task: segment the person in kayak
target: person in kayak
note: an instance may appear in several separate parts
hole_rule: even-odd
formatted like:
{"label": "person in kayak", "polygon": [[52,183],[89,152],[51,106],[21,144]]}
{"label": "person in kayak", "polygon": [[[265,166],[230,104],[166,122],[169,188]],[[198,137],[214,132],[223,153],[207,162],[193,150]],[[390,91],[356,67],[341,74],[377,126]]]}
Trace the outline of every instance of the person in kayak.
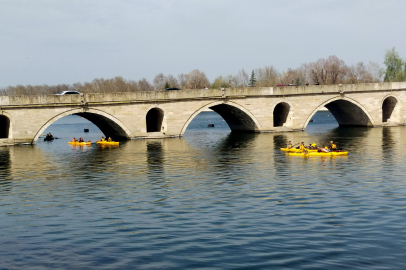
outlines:
{"label": "person in kayak", "polygon": [[77,142],[77,139],[74,137],[73,136],[72,142]]}
{"label": "person in kayak", "polygon": [[81,136],[79,139],[79,142],[84,142],[83,138]]}
{"label": "person in kayak", "polygon": [[317,144],[315,143],[311,143],[313,144],[309,145],[308,149],[310,149],[314,150],[318,149],[317,146]]}
{"label": "person in kayak", "polygon": [[101,138],[102,143],[103,142],[106,141],[103,135]]}
{"label": "person in kayak", "polygon": [[304,149],[305,151],[305,147],[304,142],[301,142],[299,149],[303,151]]}
{"label": "person in kayak", "polygon": [[336,143],[335,145],[333,141],[330,141],[330,145],[329,150],[332,151],[336,151],[337,149]]}
{"label": "person in kayak", "polygon": [[54,138],[52,134],[50,133],[48,133],[45,138],[44,141],[49,141],[54,140]]}
{"label": "person in kayak", "polygon": [[287,147],[289,149],[290,149],[294,146],[292,146],[292,142],[290,141],[289,141]]}
{"label": "person in kayak", "polygon": [[108,142],[111,142],[112,140],[110,136],[108,139]]}

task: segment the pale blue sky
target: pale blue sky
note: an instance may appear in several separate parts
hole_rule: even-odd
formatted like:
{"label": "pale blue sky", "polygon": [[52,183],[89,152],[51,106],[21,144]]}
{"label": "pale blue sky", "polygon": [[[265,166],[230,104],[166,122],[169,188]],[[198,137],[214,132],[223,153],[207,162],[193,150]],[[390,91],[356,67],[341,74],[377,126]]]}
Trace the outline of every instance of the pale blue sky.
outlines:
{"label": "pale blue sky", "polygon": [[67,1],[45,0],[0,0],[0,7],[0,87],[11,85],[75,83],[91,81],[96,78],[110,78],[121,76],[129,80],[137,80],[144,77],[151,81],[157,73],[176,76],[180,73],[187,73],[196,68],[206,73],[210,81],[219,75],[236,74],[242,67],[249,72],[255,68],[273,65],[280,71],[297,67],[301,64],[334,55],[342,59],[348,64],[373,61],[382,64],[385,51],[394,46],[402,57],[406,58],[405,12],[406,0],[202,0],[71,0]]}

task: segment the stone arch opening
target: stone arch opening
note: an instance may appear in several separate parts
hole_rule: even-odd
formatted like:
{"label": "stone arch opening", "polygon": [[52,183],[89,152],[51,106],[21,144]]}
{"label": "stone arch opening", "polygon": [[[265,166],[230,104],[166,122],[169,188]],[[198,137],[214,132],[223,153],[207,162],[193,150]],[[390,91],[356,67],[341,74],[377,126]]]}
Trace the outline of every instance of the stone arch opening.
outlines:
{"label": "stone arch opening", "polygon": [[383,101],[382,106],[382,122],[384,123],[389,121],[395,108],[397,104],[397,99],[393,97],[389,96]]}
{"label": "stone arch opening", "polygon": [[114,140],[120,140],[127,139],[127,135],[125,131],[115,122],[108,118],[102,115],[93,113],[86,112],[82,112],[80,113],[76,113],[73,115],[77,115],[86,119],[96,125],[105,136],[106,138],[110,137]]}
{"label": "stone arch opening", "polygon": [[330,102],[324,106],[331,112],[331,114],[334,116],[340,127],[372,127],[373,125],[370,119],[364,110],[356,104],[347,100],[341,99]]}
{"label": "stone arch opening", "polygon": [[146,116],[147,133],[152,132],[161,132],[164,115],[164,111],[162,109],[158,108],[153,108],[149,110]]}
{"label": "stone arch opening", "polygon": [[0,115],[0,139],[10,138],[9,137],[10,121],[8,117],[4,115]]}
{"label": "stone arch opening", "polygon": [[242,110],[234,106],[228,104],[222,103],[224,104],[220,104],[210,107],[208,107],[217,113],[225,120],[232,132],[255,132],[259,130],[256,124],[252,118],[248,114]]}
{"label": "stone arch opening", "polygon": [[290,106],[288,103],[282,102],[276,105],[273,112],[273,123],[274,127],[284,126],[282,125],[285,123],[286,123],[288,115],[290,110]]}
{"label": "stone arch opening", "polygon": [[114,140],[123,140],[128,139],[132,137],[131,132],[126,128],[124,124],[117,119],[110,115],[102,111],[96,110],[91,109],[84,112],[83,109],[74,109],[59,114],[53,117],[44,124],[37,133],[34,138],[32,142],[33,144],[37,141],[41,134],[43,134],[48,127],[58,120],[66,116],[71,115],[77,115],[86,119],[96,125],[105,136],[106,137],[110,137]]}
{"label": "stone arch opening", "polygon": [[232,132],[240,133],[244,132],[249,133],[253,133],[261,131],[261,127],[255,116],[250,113],[250,112],[240,105],[231,101],[225,103],[222,101],[217,101],[208,104],[196,110],[187,120],[183,126],[180,135],[182,137],[191,122],[192,122],[194,118],[202,112],[206,111],[206,109],[210,109],[217,113],[221,118],[225,121]]}

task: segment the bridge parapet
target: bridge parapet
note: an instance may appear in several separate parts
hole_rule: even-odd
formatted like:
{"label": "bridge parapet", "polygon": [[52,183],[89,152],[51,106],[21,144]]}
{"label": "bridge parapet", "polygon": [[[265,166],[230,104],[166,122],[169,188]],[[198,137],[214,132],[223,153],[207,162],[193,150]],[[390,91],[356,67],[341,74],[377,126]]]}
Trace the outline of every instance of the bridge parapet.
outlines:
{"label": "bridge parapet", "polygon": [[258,96],[283,96],[306,95],[317,94],[367,92],[382,91],[406,90],[406,82],[393,82],[389,83],[346,84],[340,85],[322,85],[300,86],[270,87],[229,88],[225,89],[210,89],[161,91],[138,92],[94,93],[79,95],[44,95],[10,96],[0,96],[0,106],[4,107],[15,106],[19,107],[30,106],[64,106],[109,103],[149,102],[176,100],[189,100],[204,99],[253,97]]}
{"label": "bridge parapet", "polygon": [[22,96],[0,96],[0,106],[14,106],[35,105],[39,105],[44,104],[42,105],[57,104],[80,104],[83,98],[79,95],[67,95],[63,96],[53,95],[24,95]]}

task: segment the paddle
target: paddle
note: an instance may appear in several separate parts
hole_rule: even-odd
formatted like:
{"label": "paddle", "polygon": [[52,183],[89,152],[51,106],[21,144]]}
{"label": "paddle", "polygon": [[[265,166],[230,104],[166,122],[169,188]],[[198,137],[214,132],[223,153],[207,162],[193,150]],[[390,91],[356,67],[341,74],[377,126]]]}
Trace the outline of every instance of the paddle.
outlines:
{"label": "paddle", "polygon": [[286,148],[291,149],[294,149],[295,146],[301,143],[298,143],[293,145],[292,144],[291,148],[288,147],[288,144]]}

